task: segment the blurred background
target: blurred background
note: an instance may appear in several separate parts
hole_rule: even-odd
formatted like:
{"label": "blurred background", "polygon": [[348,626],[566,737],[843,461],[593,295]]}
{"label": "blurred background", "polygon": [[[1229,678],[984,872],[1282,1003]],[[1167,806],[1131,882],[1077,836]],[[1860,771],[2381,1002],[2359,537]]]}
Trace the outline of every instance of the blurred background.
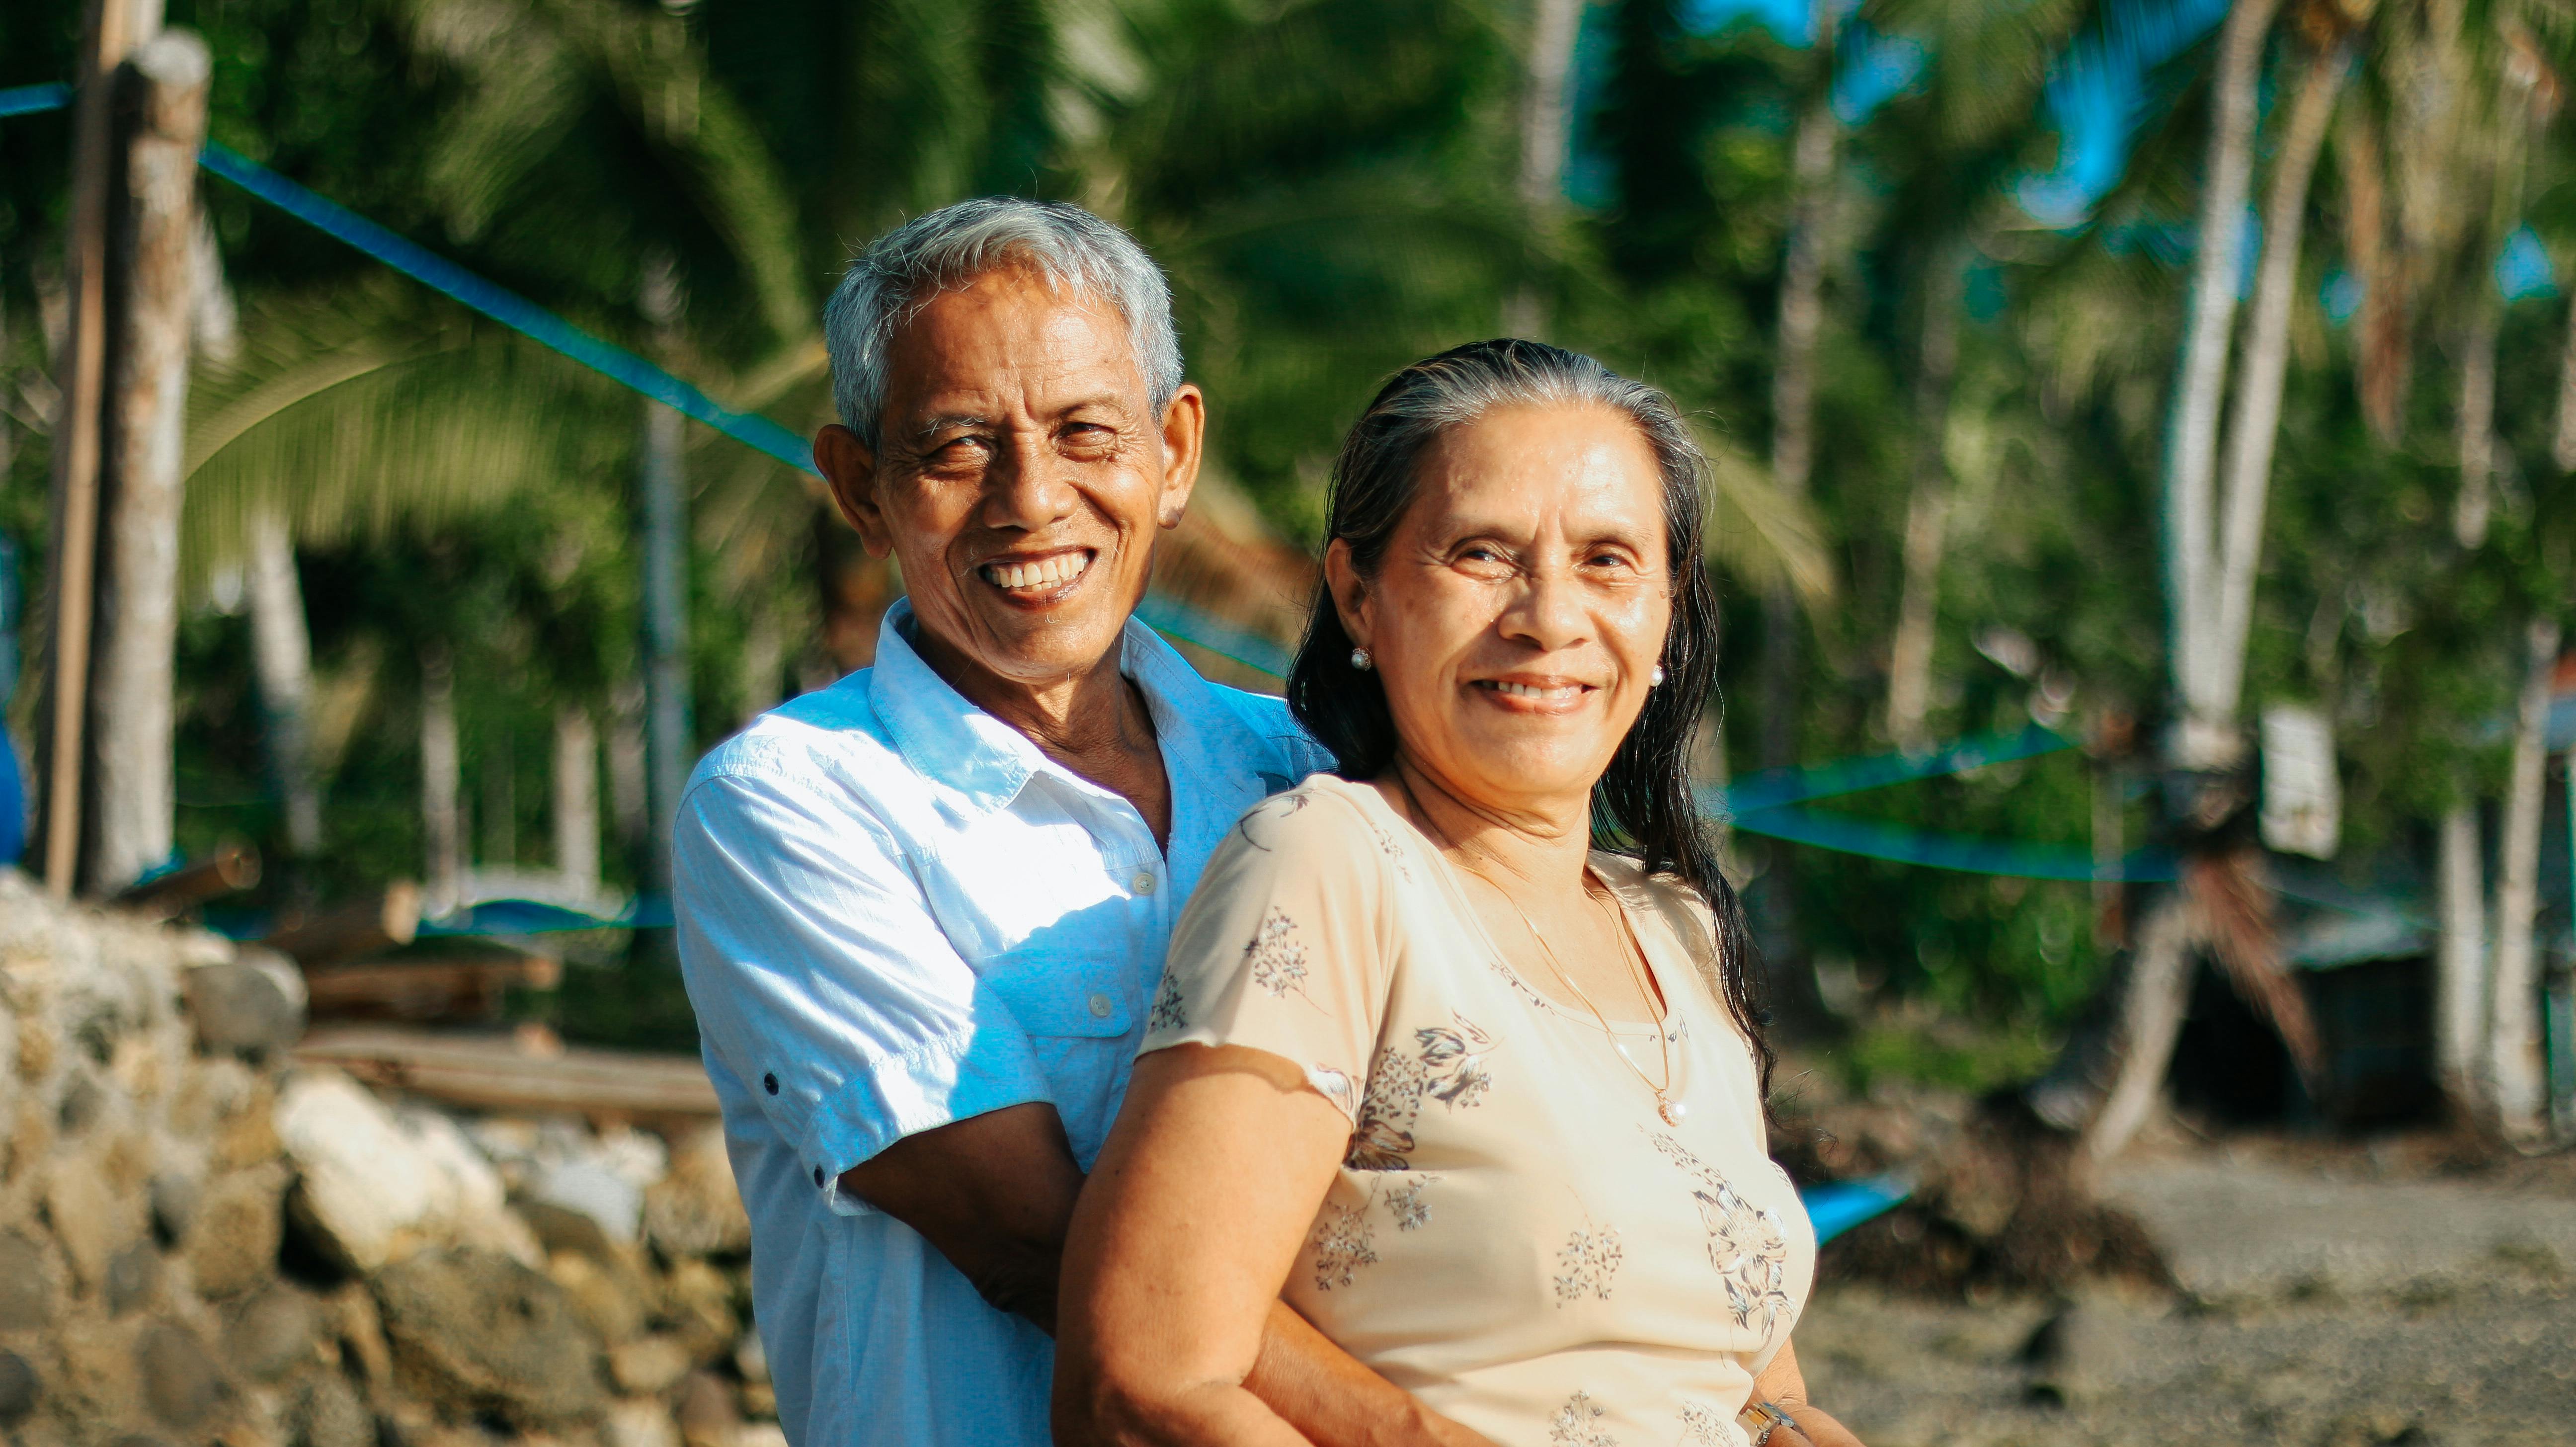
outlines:
{"label": "blurred background", "polygon": [[[2576,271],[2576,12],[2562,0],[329,0],[171,0],[157,23],[202,37],[204,137],[745,413],[805,437],[831,416],[817,310],[853,249],[909,215],[990,191],[1073,199],[1132,230],[1169,270],[1190,374],[1211,397],[1211,476],[1159,560],[1150,617],[1220,680],[1269,689],[1302,621],[1327,469],[1342,430],[1392,368],[1455,343],[1509,332],[1580,348],[1675,395],[1718,462],[1712,549],[1728,641],[1698,760],[1769,956],[1790,1160],[1803,1181],[1892,1181],[1913,1200],[1838,1246],[1809,1359],[1819,1398],[1876,1441],[2173,1440],[2184,1426],[2288,1442],[2541,1441],[2576,1418],[2563,1344],[2576,1200],[2568,749],[2576,744],[2576,662],[2560,652],[2576,569]],[[203,176],[183,242],[185,394],[170,514],[168,727],[136,748],[167,759],[167,806],[137,825],[94,802],[62,869],[45,855],[69,341],[83,324],[79,152],[85,16],[60,0],[1,13],[0,285],[0,678],[34,832],[25,871],[293,957],[314,1019],[507,1038],[524,1057],[694,1047],[670,963],[655,823],[695,755],[767,707],[865,665],[900,578],[865,557],[793,454],[693,421],[224,178]],[[383,1028],[330,1059],[427,1079],[417,1039]],[[92,719],[131,709],[93,672]]]}

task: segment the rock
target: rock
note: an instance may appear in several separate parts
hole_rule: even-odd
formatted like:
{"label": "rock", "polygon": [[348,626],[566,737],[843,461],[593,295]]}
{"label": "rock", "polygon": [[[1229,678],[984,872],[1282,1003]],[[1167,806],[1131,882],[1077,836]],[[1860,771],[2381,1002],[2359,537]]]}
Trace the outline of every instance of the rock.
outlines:
{"label": "rock", "polygon": [[426,1252],[385,1268],[372,1282],[400,1372],[416,1379],[424,1395],[475,1411],[490,1410],[522,1426],[542,1426],[597,1414],[607,1400],[598,1373],[597,1344],[581,1320],[568,1293],[550,1279],[495,1253],[462,1250]]}
{"label": "rock", "polygon": [[49,1270],[41,1247],[20,1233],[0,1231],[0,1331],[34,1330],[50,1324],[53,1314],[53,1298]]}
{"label": "rock", "polygon": [[106,1268],[103,1294],[110,1317],[120,1316],[149,1304],[159,1283],[161,1262],[156,1245],[147,1240],[134,1242],[111,1258]]}
{"label": "rock", "polygon": [[733,1357],[737,1372],[746,1383],[768,1383],[771,1378],[762,1340],[756,1330],[744,1334],[736,1346]]}
{"label": "rock", "polygon": [[244,946],[234,960],[197,966],[187,971],[182,982],[199,1047],[209,1053],[260,1057],[290,1048],[304,1033],[307,999],[302,972],[282,954],[255,946]]}
{"label": "rock", "polygon": [[154,1174],[148,1185],[148,1201],[152,1228],[156,1238],[165,1248],[176,1246],[187,1234],[202,1199],[202,1185],[195,1177],[176,1171],[165,1171]]}
{"label": "rock", "polygon": [[735,1345],[744,1326],[734,1313],[735,1285],[722,1273],[704,1261],[690,1259],[675,1264],[665,1278],[663,1312],[673,1331],[688,1345],[694,1360],[716,1360]]}
{"label": "rock", "polygon": [[757,1422],[747,1424],[737,1429],[732,1438],[731,1447],[792,1447],[781,1426],[774,1422]]}
{"label": "rock", "polygon": [[346,1378],[330,1372],[313,1378],[294,1416],[294,1440],[298,1447],[375,1447],[379,1439],[376,1422],[355,1387]]}
{"label": "rock", "polygon": [[32,1414],[42,1395],[42,1386],[35,1370],[25,1359],[12,1352],[0,1351],[0,1427],[15,1427]]}
{"label": "rock", "polygon": [[317,1071],[300,1075],[281,1092],[273,1114],[277,1135],[301,1174],[289,1203],[325,1251],[359,1274],[372,1273],[416,1241],[419,1230],[455,1192],[439,1162],[364,1088],[338,1072]]}
{"label": "rock", "polygon": [[681,1390],[675,1416],[685,1447],[732,1447],[742,1423],[731,1387],[710,1372],[692,1372]]}
{"label": "rock", "polygon": [[446,1179],[445,1197],[435,1214],[461,1219],[498,1213],[506,1209],[506,1190],[490,1162],[449,1115],[425,1109],[409,1109],[396,1114],[397,1122]]}
{"label": "rock", "polygon": [[112,1106],[112,1099],[104,1088],[85,1072],[74,1076],[66,1086],[58,1108],[58,1120],[63,1133],[68,1136],[80,1134],[100,1119]]}
{"label": "rock", "polygon": [[579,1213],[592,1219],[610,1242],[623,1246],[636,1243],[643,1209],[643,1191],[604,1164],[590,1159],[573,1159],[542,1170],[531,1179],[527,1195],[532,1202]]}
{"label": "rock", "polygon": [[609,1353],[610,1372],[618,1390],[637,1396],[657,1396],[679,1382],[694,1364],[687,1346],[672,1336],[652,1335],[614,1347]]}
{"label": "rock", "polygon": [[642,1212],[645,1234],[666,1257],[718,1255],[746,1251],[750,1241],[750,1224],[727,1156],[721,1126],[708,1126],[686,1140],[673,1154],[668,1174],[644,1191]]}
{"label": "rock", "polygon": [[2107,1292],[2089,1291],[2068,1302],[2039,1327],[2022,1353],[2032,1370],[2028,1391],[2032,1400],[2067,1405],[2097,1401],[2115,1388],[2126,1366],[2138,1356],[2139,1338],[2135,1316]]}
{"label": "rock", "polygon": [[657,1400],[627,1400],[612,1404],[602,1425],[601,1435],[603,1447],[681,1447],[681,1436],[670,1410]]}
{"label": "rock", "polygon": [[302,1293],[283,1285],[271,1285],[246,1301],[231,1317],[224,1344],[234,1366],[243,1374],[259,1381],[275,1381],[285,1376],[298,1363],[313,1359],[317,1332],[316,1312],[310,1300]]}
{"label": "rock", "polygon": [[46,1181],[44,1200],[47,1220],[70,1262],[76,1281],[85,1292],[99,1290],[104,1284],[110,1259],[142,1233],[142,1202],[112,1191],[93,1158],[73,1156],[56,1159]]}
{"label": "rock", "polygon": [[243,1292],[275,1272],[282,1238],[283,1173],[273,1166],[236,1173],[219,1181],[207,1193],[186,1236],[185,1250],[198,1292],[209,1298],[222,1298]]}
{"label": "rock", "polygon": [[156,1323],[146,1328],[137,1340],[135,1354],[143,1401],[154,1417],[169,1427],[184,1430],[200,1424],[214,1411],[222,1396],[222,1382],[216,1365],[194,1335],[175,1325]]}
{"label": "rock", "polygon": [[546,1269],[548,1276],[566,1291],[578,1315],[600,1341],[613,1347],[642,1335],[647,1315],[641,1283],[630,1270],[585,1253],[566,1251],[550,1256]]}

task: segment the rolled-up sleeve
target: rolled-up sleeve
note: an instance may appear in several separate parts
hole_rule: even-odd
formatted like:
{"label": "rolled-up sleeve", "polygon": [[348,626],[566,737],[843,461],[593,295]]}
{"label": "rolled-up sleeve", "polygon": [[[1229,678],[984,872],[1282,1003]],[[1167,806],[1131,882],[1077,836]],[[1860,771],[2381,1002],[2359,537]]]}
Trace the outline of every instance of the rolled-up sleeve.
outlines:
{"label": "rolled-up sleeve", "polygon": [[905,1136],[1015,1104],[1052,1100],[1029,1041],[1005,1004],[986,987],[937,925],[893,837],[866,815],[824,808],[811,791],[782,788],[764,779],[719,775],[699,779],[684,798],[674,829],[674,901],[684,978],[708,1047],[745,1086],[778,1133],[809,1162],[819,1187],[836,1195],[837,1177]]}

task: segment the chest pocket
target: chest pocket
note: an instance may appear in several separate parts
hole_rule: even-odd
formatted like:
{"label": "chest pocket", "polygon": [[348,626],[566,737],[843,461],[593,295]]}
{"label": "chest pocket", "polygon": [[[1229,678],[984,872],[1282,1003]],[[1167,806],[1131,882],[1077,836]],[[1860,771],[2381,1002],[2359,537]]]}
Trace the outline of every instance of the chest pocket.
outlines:
{"label": "chest pocket", "polygon": [[981,980],[1006,1007],[1025,1032],[1034,1037],[1114,1038],[1126,1034],[1133,1024],[1134,964],[1115,946],[1085,948],[1049,943],[1028,945],[987,958],[976,967]]}

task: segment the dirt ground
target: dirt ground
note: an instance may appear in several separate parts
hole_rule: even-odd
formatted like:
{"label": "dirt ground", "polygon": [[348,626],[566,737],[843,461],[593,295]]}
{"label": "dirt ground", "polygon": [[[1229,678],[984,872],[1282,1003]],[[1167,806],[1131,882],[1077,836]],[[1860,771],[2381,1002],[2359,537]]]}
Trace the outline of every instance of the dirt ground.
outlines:
{"label": "dirt ground", "polygon": [[2062,1298],[1923,1299],[1828,1279],[1795,1338],[1813,1396],[1875,1447],[2004,1447],[2008,1444],[2282,1443],[2298,1447],[2373,1447],[2390,1444],[2576,1445],[2576,1156],[2463,1167],[2443,1142],[2428,1137],[2360,1147],[2246,1138],[2218,1144],[2167,1139],[2105,1173],[2104,1192],[2144,1221],[2171,1263],[2179,1288],[2091,1287]]}

